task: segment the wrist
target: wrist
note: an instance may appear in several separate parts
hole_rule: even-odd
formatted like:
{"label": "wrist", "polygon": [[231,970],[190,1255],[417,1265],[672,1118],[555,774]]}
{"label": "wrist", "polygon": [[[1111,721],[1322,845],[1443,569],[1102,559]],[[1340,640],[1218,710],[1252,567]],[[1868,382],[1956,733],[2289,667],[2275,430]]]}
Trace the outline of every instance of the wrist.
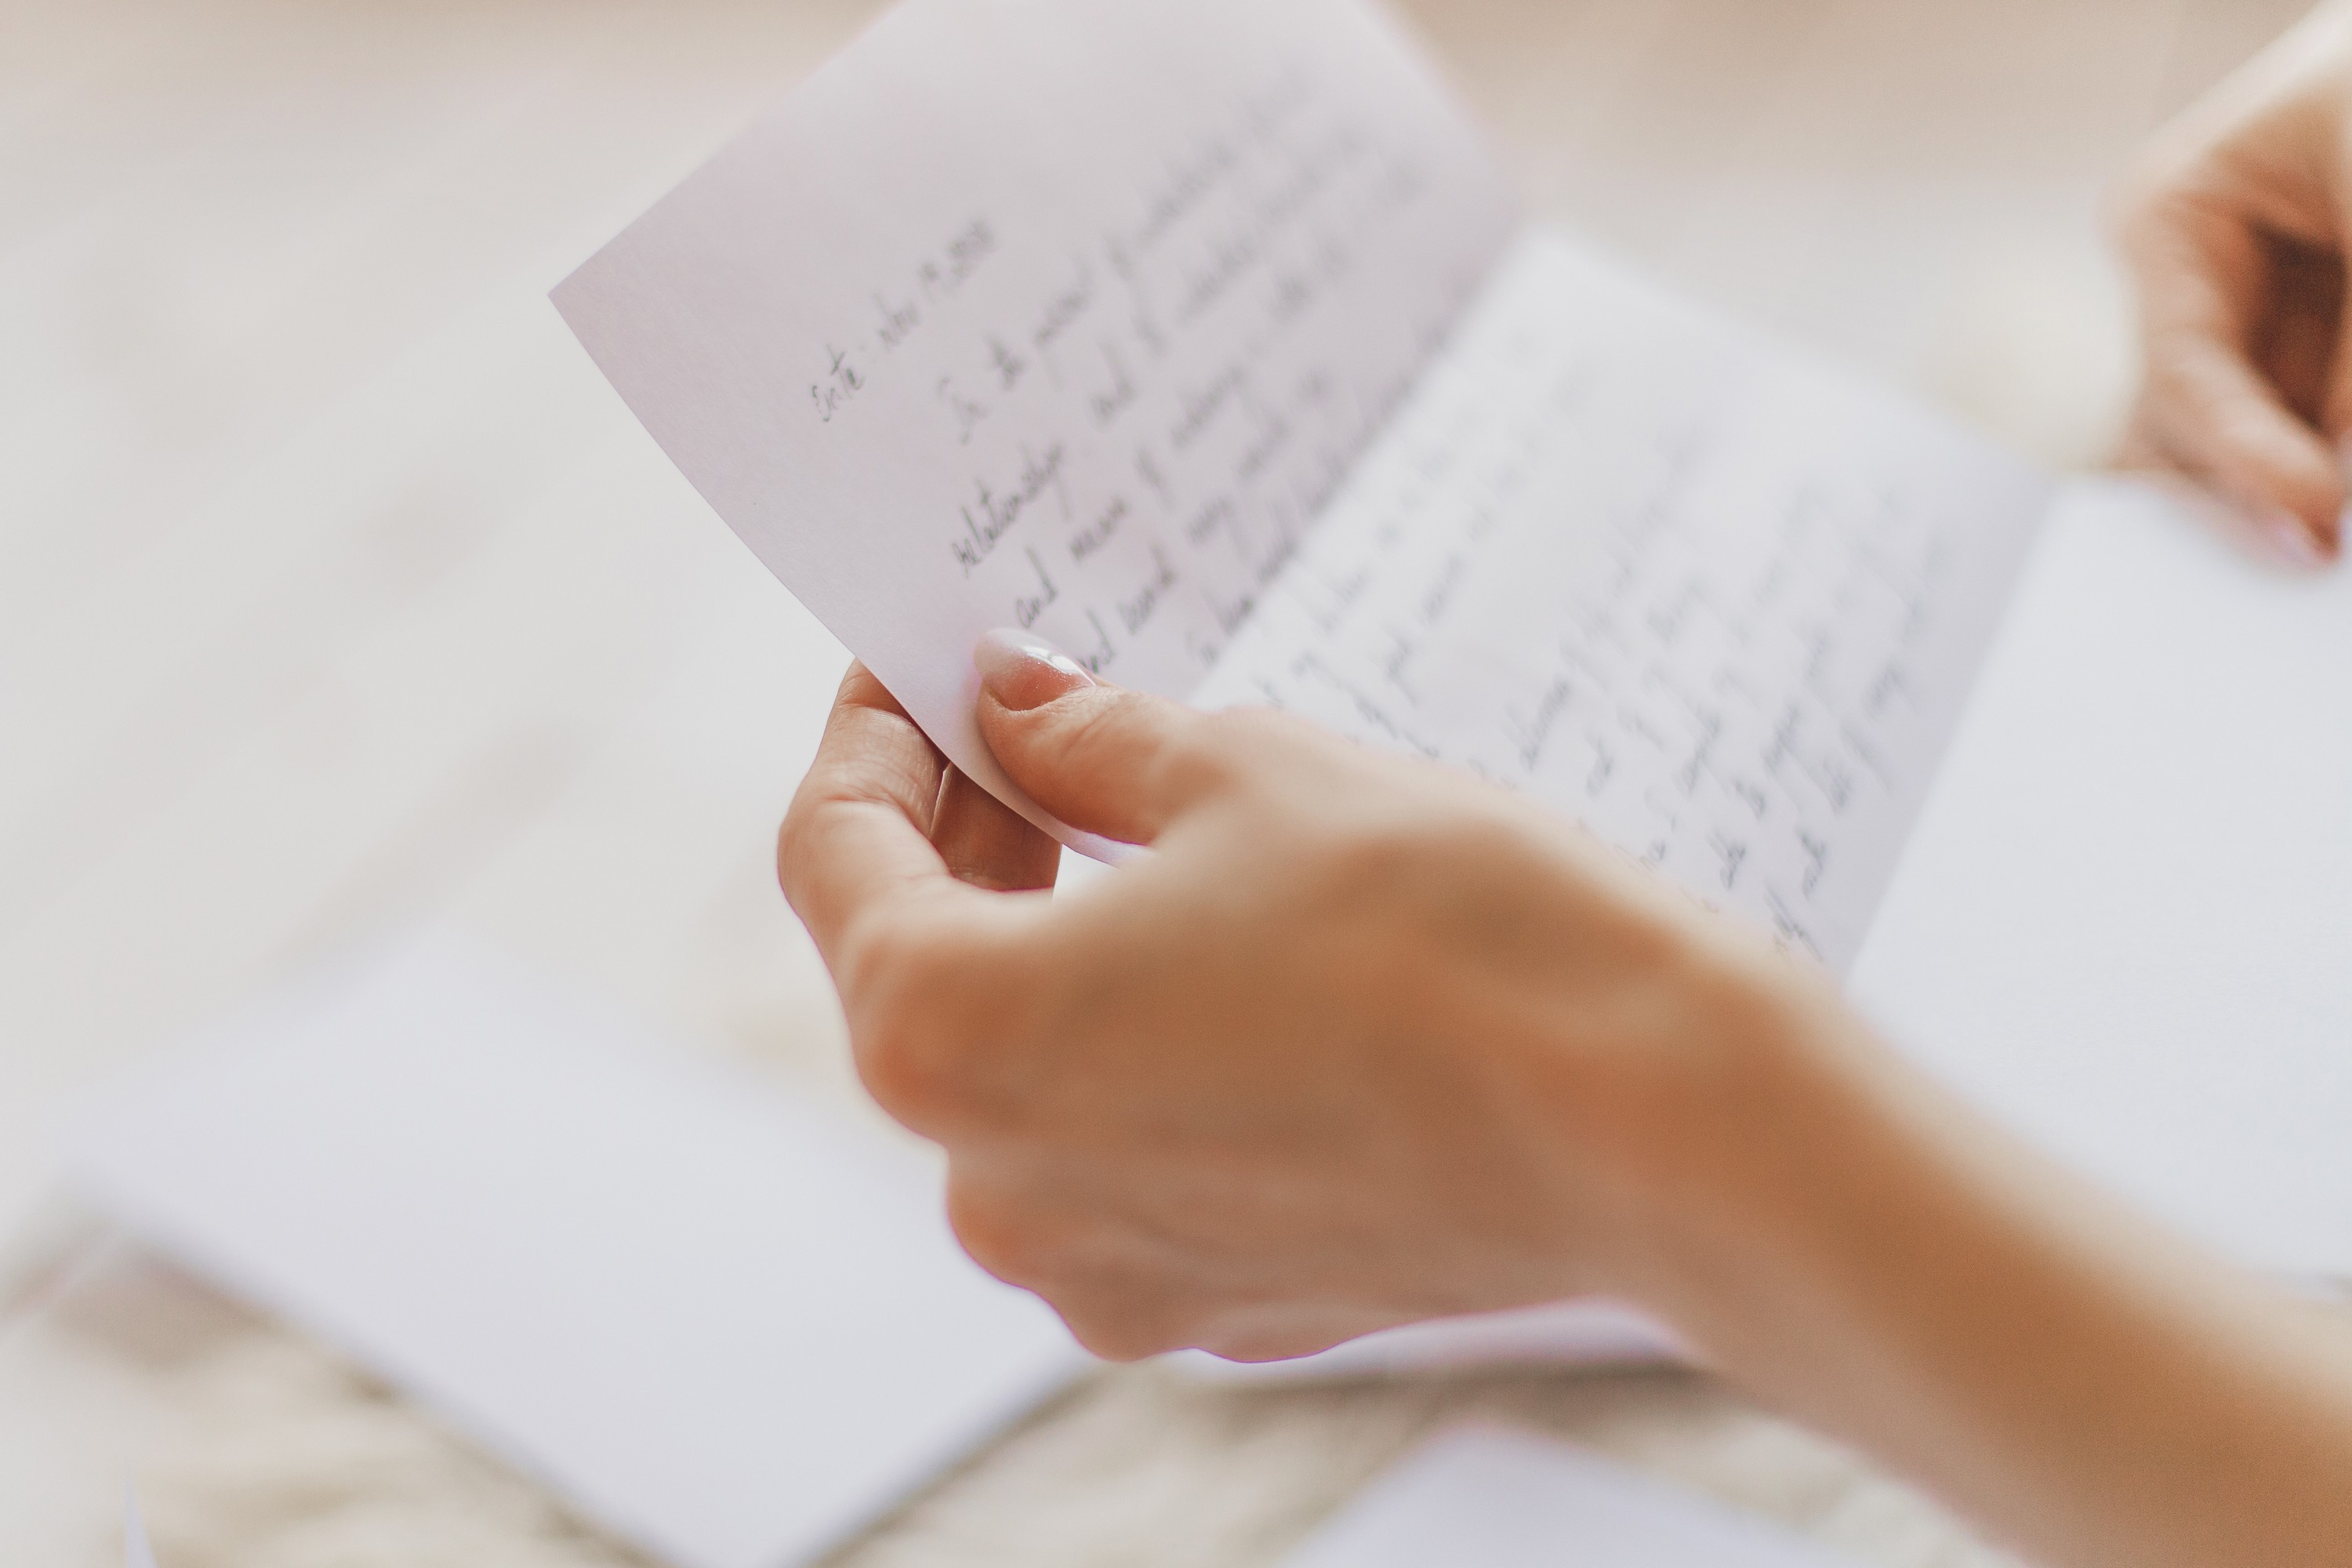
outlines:
{"label": "wrist", "polygon": [[1579,1289],[1623,1298],[1656,1313],[1704,1345],[1713,1343],[1727,1311],[1751,1321],[1769,1281],[1786,1273],[1840,1196],[1885,1181],[1890,1150],[1898,1148],[1902,1072],[1825,982],[1796,963],[1710,921],[1673,919],[1625,984],[1628,994],[1612,1012],[1643,1021],[1597,1050],[1590,1019],[1578,1019],[1555,1037],[1549,1100],[1562,1158],[1562,1187],[1579,1194],[1582,1224],[1570,1229],[1582,1268]]}
{"label": "wrist", "polygon": [[1659,1158],[1652,1184],[1660,1205],[1656,1233],[1666,1244],[1643,1255],[1637,1288],[1660,1312],[1713,1355],[1738,1360],[1758,1338],[1811,1331],[1827,1249],[1880,1232],[1918,1173],[1919,1152],[1907,1135],[1895,1068],[1864,1026],[1822,984],[1790,976],[1743,989],[1707,1071],[1685,1075],[1673,1092],[1678,1122]]}
{"label": "wrist", "polygon": [[2042,1557],[2132,1563],[2317,1561],[2308,1542],[2341,1540],[2341,1456],[2352,1451],[2352,1361],[2335,1324],[2323,1324],[2161,1232],[1969,1111],[1880,1044],[1824,984],[1792,975],[1732,985],[1733,1046],[1655,1091],[1682,1123],[1651,1170],[1656,1246],[1630,1248],[1616,1292],[1658,1314],[1728,1378],[1778,1407],[1871,1451]]}

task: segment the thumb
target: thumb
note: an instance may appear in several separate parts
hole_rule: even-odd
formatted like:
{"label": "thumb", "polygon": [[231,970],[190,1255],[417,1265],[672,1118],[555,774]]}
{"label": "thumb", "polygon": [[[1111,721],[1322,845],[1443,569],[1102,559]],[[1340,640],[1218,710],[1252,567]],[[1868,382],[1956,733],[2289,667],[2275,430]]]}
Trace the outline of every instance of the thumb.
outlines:
{"label": "thumb", "polygon": [[1205,716],[1178,703],[1097,682],[1081,667],[1034,634],[994,630],[982,638],[973,654],[982,682],[976,715],[981,731],[1003,769],[1037,805],[1072,827],[1129,843],[1150,843],[1174,818],[1223,783],[1223,773],[1202,741]]}

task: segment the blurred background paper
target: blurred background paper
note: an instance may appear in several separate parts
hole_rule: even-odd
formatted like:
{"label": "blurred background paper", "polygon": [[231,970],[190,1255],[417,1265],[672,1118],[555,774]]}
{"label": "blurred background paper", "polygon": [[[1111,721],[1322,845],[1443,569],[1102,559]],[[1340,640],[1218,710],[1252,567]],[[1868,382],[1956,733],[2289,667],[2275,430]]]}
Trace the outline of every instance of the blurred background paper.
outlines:
{"label": "blurred background paper", "polygon": [[331,975],[215,1031],[95,1116],[71,1154],[82,1192],[145,1239],[343,1350],[604,1524],[683,1568],[774,1568],[814,1555],[1076,1370],[1086,1362],[1048,1309],[982,1275],[957,1248],[940,1211],[935,1175],[912,1156],[827,1123],[775,1090],[652,1048],[593,1008],[532,986],[458,945],[425,940]]}
{"label": "blurred background paper", "polygon": [[2207,1242],[2260,1268],[2302,1276],[2352,1276],[2352,572],[2298,574],[2258,563],[2231,546],[2210,510],[2147,483],[2084,480],[2063,491],[1852,979],[1852,993],[1910,1054],[2017,1130]]}
{"label": "blurred background paper", "polygon": [[1196,1350],[1180,1352],[1167,1359],[1182,1372],[1204,1379],[1244,1383],[1375,1377],[1469,1367],[1536,1367],[1566,1363],[1629,1364],[1682,1360],[1687,1352],[1668,1330],[1637,1310],[1612,1301],[1594,1299],[1404,1324],[1361,1336],[1316,1354],[1289,1361],[1245,1363],[1227,1362]]}
{"label": "blurred background paper", "polygon": [[1552,1439],[1491,1425],[1471,1425],[1440,1435],[1381,1475],[1282,1563],[1282,1568],[1835,1568],[1847,1561],[1779,1528]]}
{"label": "blurred background paper", "polygon": [[124,1516],[124,1546],[125,1568],[156,1568],[155,1561],[136,1501],[135,1493],[126,1490]]}

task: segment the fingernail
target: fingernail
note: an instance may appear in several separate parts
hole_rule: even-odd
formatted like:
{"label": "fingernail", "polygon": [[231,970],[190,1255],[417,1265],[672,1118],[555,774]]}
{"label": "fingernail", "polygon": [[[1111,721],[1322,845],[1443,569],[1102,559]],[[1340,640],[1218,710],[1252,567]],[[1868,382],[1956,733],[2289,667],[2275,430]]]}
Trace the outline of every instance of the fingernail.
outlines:
{"label": "fingernail", "polygon": [[1033,709],[1095,682],[1084,667],[1034,633],[997,628],[983,635],[975,647],[974,660],[985,689],[1000,705],[1018,712]]}

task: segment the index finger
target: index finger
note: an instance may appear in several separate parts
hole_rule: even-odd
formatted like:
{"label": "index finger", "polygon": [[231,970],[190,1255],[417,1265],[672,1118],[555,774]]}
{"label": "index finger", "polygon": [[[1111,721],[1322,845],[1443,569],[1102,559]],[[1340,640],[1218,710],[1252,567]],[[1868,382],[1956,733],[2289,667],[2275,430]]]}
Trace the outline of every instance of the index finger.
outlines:
{"label": "index finger", "polygon": [[987,897],[954,879],[929,838],[946,766],[945,760],[882,684],[861,663],[853,662],[842,682],[814,760],[794,796],[778,835],[779,884],[839,982],[861,927],[908,908],[966,897]]}

